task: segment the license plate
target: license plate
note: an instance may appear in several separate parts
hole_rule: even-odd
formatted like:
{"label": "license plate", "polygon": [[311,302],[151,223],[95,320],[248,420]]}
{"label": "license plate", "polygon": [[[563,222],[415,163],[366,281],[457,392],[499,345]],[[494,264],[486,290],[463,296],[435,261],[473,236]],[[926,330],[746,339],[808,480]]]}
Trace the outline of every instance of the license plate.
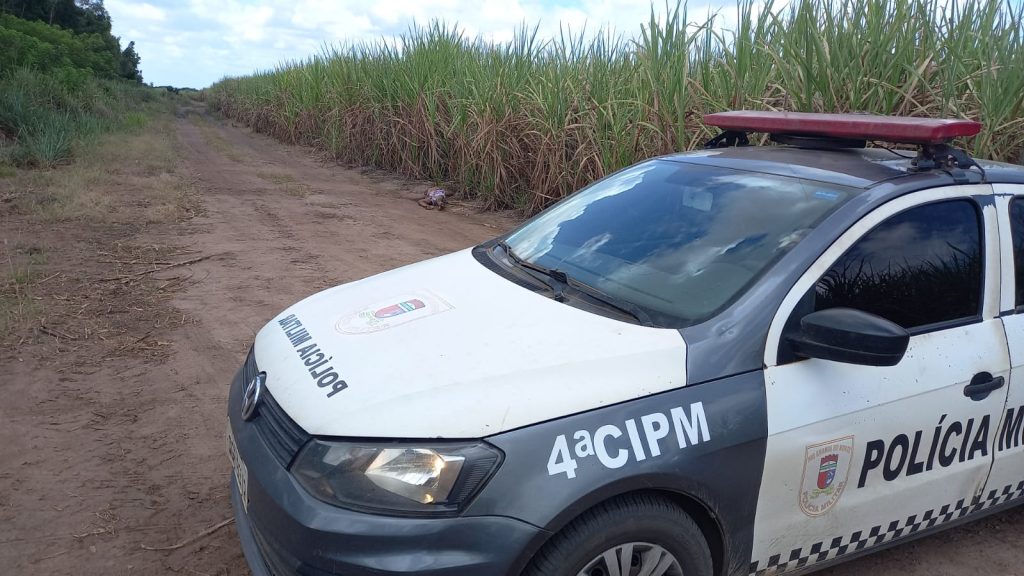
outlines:
{"label": "license plate", "polygon": [[233,435],[232,431],[229,424],[227,431],[227,448],[233,471],[243,508],[247,513],[248,499],[248,472],[245,464],[240,457]]}

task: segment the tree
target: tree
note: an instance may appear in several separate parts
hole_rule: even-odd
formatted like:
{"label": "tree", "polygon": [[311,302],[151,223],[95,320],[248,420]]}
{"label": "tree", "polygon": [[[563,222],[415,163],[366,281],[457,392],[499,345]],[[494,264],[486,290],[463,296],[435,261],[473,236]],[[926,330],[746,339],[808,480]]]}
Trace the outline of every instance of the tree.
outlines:
{"label": "tree", "polygon": [[111,28],[111,19],[109,14],[105,8],[102,0],[76,0],[77,14],[77,21],[74,28],[76,32],[110,34]]}
{"label": "tree", "polygon": [[109,34],[111,30],[111,19],[101,0],[0,0],[0,12],[4,12],[25,20],[40,21],[67,29],[77,33],[90,33]]}
{"label": "tree", "polygon": [[[121,49],[120,39],[111,34],[111,18],[102,0],[0,0],[0,13],[6,13],[23,20],[34,21],[61,28],[73,34],[89,47],[88,54],[69,54],[77,67],[89,68],[103,76],[120,76],[140,82],[142,78],[139,68],[140,58],[131,42],[125,50]],[[80,61],[91,58],[98,60],[85,63]]]}
{"label": "tree", "polygon": [[134,41],[131,41],[125,49],[121,52],[119,66],[119,75],[123,77],[140,83],[143,81],[141,71],[139,69],[140,57],[135,50]]}

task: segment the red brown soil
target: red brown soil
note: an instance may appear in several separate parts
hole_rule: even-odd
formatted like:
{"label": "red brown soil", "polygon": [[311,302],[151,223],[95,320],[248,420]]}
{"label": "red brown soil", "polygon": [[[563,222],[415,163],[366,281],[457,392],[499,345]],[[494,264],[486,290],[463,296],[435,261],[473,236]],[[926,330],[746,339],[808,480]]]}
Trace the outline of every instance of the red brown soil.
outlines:
{"label": "red brown soil", "polygon": [[[224,449],[225,401],[228,383],[259,327],[288,304],[321,289],[469,246],[498,234],[513,224],[511,219],[455,206],[443,212],[422,210],[414,201],[427,186],[319,163],[310,153],[214,120],[195,121],[180,113],[176,124],[186,164],[196,173],[204,213],[184,223],[109,232],[72,224],[55,227],[29,225],[13,216],[4,218],[0,236],[29,236],[51,248],[48,272],[61,272],[62,288],[48,291],[48,302],[62,295],[65,317],[80,309],[79,317],[0,352],[0,574],[147,574],[231,575],[248,573],[232,524],[172,551],[153,551],[142,548],[176,545],[231,517],[228,487],[230,468]],[[1015,546],[1024,526],[1024,507],[840,566],[824,574],[851,576],[857,574],[923,576],[1024,573],[1024,554]],[[176,261],[209,256],[192,265],[147,276],[147,282],[98,280],[128,273],[95,254],[121,254],[122,264],[144,252],[146,246],[170,246],[150,260]],[[111,334],[107,339],[83,337],[88,327]],[[109,242],[130,236],[130,246],[110,248]],[[166,282],[175,282],[174,291],[160,288]]]}

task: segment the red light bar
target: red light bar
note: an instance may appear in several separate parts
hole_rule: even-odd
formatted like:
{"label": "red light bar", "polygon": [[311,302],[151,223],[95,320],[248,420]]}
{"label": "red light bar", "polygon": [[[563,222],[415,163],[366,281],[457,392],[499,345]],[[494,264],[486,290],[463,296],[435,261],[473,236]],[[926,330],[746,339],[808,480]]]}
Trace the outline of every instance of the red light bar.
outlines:
{"label": "red light bar", "polygon": [[834,114],[757,111],[733,111],[704,115],[704,123],[728,131],[753,132],[818,136],[856,140],[873,140],[911,144],[940,144],[957,137],[967,137],[977,135],[983,125],[975,121],[955,119],[937,119],[857,114]]}

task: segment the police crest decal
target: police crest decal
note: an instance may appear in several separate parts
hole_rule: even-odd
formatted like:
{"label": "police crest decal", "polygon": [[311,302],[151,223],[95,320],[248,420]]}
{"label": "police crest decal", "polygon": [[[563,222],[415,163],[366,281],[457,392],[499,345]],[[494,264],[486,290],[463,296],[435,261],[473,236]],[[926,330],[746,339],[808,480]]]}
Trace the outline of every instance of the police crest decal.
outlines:
{"label": "police crest decal", "polygon": [[366,334],[381,331],[450,310],[454,307],[449,303],[429,290],[419,289],[368,305],[342,316],[335,324],[336,330],[343,334]]}
{"label": "police crest decal", "polygon": [[800,509],[805,514],[812,517],[822,515],[838,502],[847,484],[850,467],[853,458],[854,440],[853,435],[808,446],[805,450],[803,473],[799,498]]}

